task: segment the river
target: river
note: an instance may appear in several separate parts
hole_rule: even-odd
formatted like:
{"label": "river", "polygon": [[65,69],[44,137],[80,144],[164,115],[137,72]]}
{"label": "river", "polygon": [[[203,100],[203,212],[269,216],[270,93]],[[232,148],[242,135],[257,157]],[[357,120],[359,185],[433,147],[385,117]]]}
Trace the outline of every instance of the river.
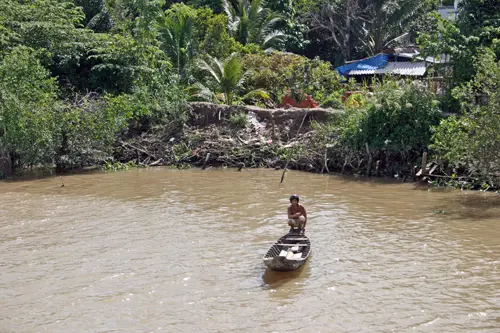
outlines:
{"label": "river", "polygon": [[[37,332],[300,332],[382,332],[500,332],[500,196],[476,192],[430,190],[413,184],[391,183],[296,172],[287,173],[283,184],[279,184],[281,172],[272,170],[192,170],[182,171],[154,168],[111,173],[96,173],[65,176],[63,188],[58,177],[0,183],[0,333]],[[285,216],[289,194],[298,192],[309,214],[307,233],[312,242],[313,252],[306,265],[295,273],[276,273],[265,269],[261,258],[274,241],[287,231]]]}

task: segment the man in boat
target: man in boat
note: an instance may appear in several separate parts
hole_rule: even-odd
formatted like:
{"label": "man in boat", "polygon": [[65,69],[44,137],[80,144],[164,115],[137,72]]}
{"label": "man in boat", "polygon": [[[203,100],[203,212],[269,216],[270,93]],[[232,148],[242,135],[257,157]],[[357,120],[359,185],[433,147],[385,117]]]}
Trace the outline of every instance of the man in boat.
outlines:
{"label": "man in boat", "polygon": [[299,204],[299,195],[294,194],[290,197],[290,201],[291,205],[288,208],[288,224],[291,228],[290,232],[295,228],[299,228],[299,232],[304,234],[307,221],[307,214],[305,209],[303,205]]}

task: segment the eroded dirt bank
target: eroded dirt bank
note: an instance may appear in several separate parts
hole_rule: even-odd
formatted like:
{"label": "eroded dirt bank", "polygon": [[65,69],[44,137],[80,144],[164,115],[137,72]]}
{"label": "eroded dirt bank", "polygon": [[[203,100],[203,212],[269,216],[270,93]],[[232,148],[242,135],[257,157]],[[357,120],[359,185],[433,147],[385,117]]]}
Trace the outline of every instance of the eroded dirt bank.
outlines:
{"label": "eroded dirt bank", "polygon": [[311,144],[315,134],[314,123],[326,123],[331,118],[342,113],[342,111],[329,109],[264,109],[252,106],[230,106],[199,102],[188,104],[190,117],[187,126],[175,135],[158,128],[147,131],[122,143],[115,153],[116,158],[122,162],[133,161],[151,166],[160,165],[173,165],[178,167],[197,166],[205,166],[259,167],[280,168],[285,167],[315,171],[328,170],[328,163],[324,164],[325,147],[319,151],[312,149]]}

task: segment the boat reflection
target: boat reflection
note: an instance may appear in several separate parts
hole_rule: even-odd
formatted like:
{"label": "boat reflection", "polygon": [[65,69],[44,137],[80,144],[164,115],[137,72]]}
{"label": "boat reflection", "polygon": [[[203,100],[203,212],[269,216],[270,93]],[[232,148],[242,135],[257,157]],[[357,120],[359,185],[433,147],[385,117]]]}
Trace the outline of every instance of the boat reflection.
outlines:
{"label": "boat reflection", "polygon": [[301,282],[306,279],[310,276],[310,268],[308,263],[296,270],[292,271],[275,271],[267,267],[262,276],[263,284],[262,286],[266,288],[276,289],[285,285],[292,282]]}

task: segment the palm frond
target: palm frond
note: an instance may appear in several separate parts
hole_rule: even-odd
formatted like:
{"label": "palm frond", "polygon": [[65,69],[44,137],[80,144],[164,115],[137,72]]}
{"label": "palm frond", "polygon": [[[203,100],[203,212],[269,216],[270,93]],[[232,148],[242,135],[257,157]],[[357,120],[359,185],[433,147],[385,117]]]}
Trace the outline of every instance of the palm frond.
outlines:
{"label": "palm frond", "polygon": [[220,62],[209,55],[207,53],[206,57],[207,57],[209,62],[201,58],[197,60],[197,64],[200,70],[204,71],[210,74],[212,78],[213,79],[219,84],[220,84],[222,76],[223,76],[222,70],[220,64]]}
{"label": "palm frond", "polygon": [[192,85],[191,85],[184,89],[188,96],[188,101],[201,101],[212,102],[216,103],[218,101],[216,95],[208,88],[199,82],[197,82]]}
{"label": "palm frond", "polygon": [[248,16],[253,19],[256,18],[258,18],[263,11],[265,11],[264,6],[263,8],[262,0],[254,0],[249,4],[250,6],[249,7]]}
{"label": "palm frond", "polygon": [[226,14],[228,18],[228,27],[229,31],[236,31],[235,27],[237,27],[238,23],[237,24],[238,17],[232,4],[227,0],[222,0],[222,4],[223,10]]}
{"label": "palm frond", "polygon": [[275,31],[268,34],[264,37],[262,42],[262,46],[267,49],[272,48],[278,44],[284,42],[288,36],[282,32],[280,31]]}
{"label": "palm frond", "polygon": [[259,99],[265,100],[269,100],[271,99],[269,93],[262,89],[255,89],[245,94],[242,98],[242,100]]}
{"label": "palm frond", "polygon": [[384,47],[388,47],[390,45],[395,42],[400,42],[409,36],[409,33],[407,32],[404,33],[388,41],[384,44]]}
{"label": "palm frond", "polygon": [[265,47],[264,42],[269,34],[275,31],[278,23],[284,19],[281,16],[267,8],[265,0],[238,0],[236,6],[233,6],[229,0],[222,0],[224,10],[229,17],[228,24],[228,28],[231,33],[238,41],[244,45],[251,43],[255,43]]}

